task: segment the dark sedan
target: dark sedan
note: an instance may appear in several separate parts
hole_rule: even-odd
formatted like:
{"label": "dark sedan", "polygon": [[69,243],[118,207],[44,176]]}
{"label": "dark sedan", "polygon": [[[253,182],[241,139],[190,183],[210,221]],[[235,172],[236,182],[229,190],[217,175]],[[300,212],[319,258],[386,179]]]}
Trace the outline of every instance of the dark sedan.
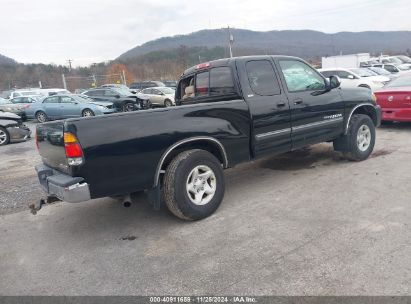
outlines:
{"label": "dark sedan", "polygon": [[31,133],[30,129],[26,126],[22,124],[22,118],[12,113],[6,112],[0,114],[0,146],[8,144],[14,142],[18,142],[23,141],[30,138]]}
{"label": "dark sedan", "polygon": [[133,94],[128,90],[121,88],[99,88],[95,89],[91,89],[81,94],[86,95],[98,102],[102,101],[105,102],[112,102],[118,111],[126,112],[138,110],[145,108],[146,101],[140,96],[138,97],[134,94]]}

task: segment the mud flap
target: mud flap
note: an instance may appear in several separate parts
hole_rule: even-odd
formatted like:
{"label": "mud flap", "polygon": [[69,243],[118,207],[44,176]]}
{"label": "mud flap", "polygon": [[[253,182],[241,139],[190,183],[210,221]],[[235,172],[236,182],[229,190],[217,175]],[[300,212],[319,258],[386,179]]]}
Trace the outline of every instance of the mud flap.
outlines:
{"label": "mud flap", "polygon": [[147,196],[150,203],[151,204],[152,204],[155,210],[160,210],[161,208],[162,202],[162,198],[161,189],[160,185],[157,186],[147,191]]}

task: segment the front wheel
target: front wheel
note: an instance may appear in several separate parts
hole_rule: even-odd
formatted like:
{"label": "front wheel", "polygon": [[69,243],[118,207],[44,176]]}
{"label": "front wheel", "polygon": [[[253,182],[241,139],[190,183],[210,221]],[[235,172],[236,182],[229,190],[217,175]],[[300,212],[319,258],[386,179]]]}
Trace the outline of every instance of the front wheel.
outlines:
{"label": "front wheel", "polygon": [[173,106],[173,104],[171,100],[167,99],[164,101],[164,105],[165,107],[169,107]]}
{"label": "front wheel", "polygon": [[84,117],[88,117],[95,116],[94,112],[93,111],[89,109],[85,109],[84,111],[83,109],[82,116]]}
{"label": "front wheel", "polygon": [[185,220],[199,220],[210,216],[219,206],[223,200],[225,189],[225,185],[224,176],[221,164],[218,159],[208,152],[203,150],[194,149],[187,151],[181,153],[174,158],[167,168],[164,178],[163,191],[164,200],[169,210],[176,216]]}
{"label": "front wheel", "polygon": [[40,112],[37,112],[35,116],[36,116],[36,118],[39,123],[43,123],[47,121],[48,119],[47,114],[42,111],[38,111]]}
{"label": "front wheel", "polygon": [[5,128],[1,127],[0,128],[0,146],[5,145],[7,145],[10,141],[10,136],[8,132]]}
{"label": "front wheel", "polygon": [[123,111],[126,112],[134,111],[135,108],[133,103],[129,102],[128,102],[126,103],[125,103],[123,107]]}
{"label": "front wheel", "polygon": [[348,129],[347,135],[343,136],[335,141],[334,142],[334,147],[337,151],[342,145],[343,149],[343,154],[347,159],[355,161],[362,161],[368,158],[374,149],[376,133],[374,124],[370,117],[366,115],[360,114],[356,114],[351,117]]}

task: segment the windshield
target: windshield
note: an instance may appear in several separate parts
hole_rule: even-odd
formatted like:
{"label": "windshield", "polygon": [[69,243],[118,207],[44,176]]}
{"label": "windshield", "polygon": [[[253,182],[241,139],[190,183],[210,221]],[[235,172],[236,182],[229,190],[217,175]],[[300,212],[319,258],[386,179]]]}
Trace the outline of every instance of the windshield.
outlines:
{"label": "windshield", "polygon": [[356,69],[352,69],[350,70],[359,76],[362,77],[369,77],[377,75],[377,74],[367,69],[362,69],[358,68]]}
{"label": "windshield", "polygon": [[175,94],[175,90],[171,88],[165,87],[163,88],[158,88],[158,90],[159,90],[165,94]]}
{"label": "windshield", "polygon": [[387,87],[404,87],[411,86],[411,74],[407,74],[407,75],[402,76],[392,81],[385,86]]}
{"label": "windshield", "polygon": [[382,68],[376,67],[369,67],[368,69],[379,75],[391,75],[391,73],[386,70]]}
{"label": "windshield", "polygon": [[76,99],[81,102],[94,102],[94,100],[88,96],[87,95],[77,94],[79,95],[74,95],[75,99]]}
{"label": "windshield", "polygon": [[121,95],[128,95],[132,94],[129,90],[121,87],[117,87],[113,88],[109,88],[117,92]]}
{"label": "windshield", "polygon": [[388,59],[387,58],[388,62],[396,64],[400,64],[404,63],[399,59],[394,57],[389,58]]}
{"label": "windshield", "polygon": [[411,58],[407,56],[403,55],[398,56],[396,57],[398,58],[404,63],[411,63]]}

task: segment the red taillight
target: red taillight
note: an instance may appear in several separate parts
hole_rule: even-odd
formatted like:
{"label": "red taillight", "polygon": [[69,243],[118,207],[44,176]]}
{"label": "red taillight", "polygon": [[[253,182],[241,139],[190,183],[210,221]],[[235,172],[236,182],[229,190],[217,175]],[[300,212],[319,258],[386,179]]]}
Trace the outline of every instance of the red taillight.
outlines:
{"label": "red taillight", "polygon": [[71,133],[65,131],[64,136],[64,143],[65,151],[68,162],[68,164],[74,166],[81,165],[83,162],[83,155],[81,147],[75,135]]}
{"label": "red taillight", "polygon": [[66,145],[65,143],[65,148],[66,156],[69,158],[77,158],[82,157],[82,151],[80,145],[77,143],[67,143]]}

